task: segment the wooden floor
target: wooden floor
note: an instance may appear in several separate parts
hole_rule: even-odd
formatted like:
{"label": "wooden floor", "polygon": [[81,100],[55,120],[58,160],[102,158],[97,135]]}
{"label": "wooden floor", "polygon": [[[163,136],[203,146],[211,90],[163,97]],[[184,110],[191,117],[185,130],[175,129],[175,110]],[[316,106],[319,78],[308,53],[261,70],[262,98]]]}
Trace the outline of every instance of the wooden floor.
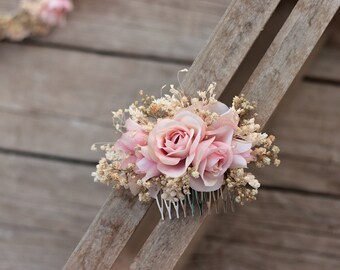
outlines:
{"label": "wooden floor", "polygon": [[[177,71],[190,65],[223,13],[230,1],[220,0],[185,1],[171,0],[152,1],[148,0],[80,0],[75,2],[76,9],[65,28],[56,30],[51,36],[18,44],[0,42],[0,269],[60,269],[78,242],[109,193],[109,188],[93,183],[91,175],[99,154],[88,150],[94,141],[113,141],[111,122],[111,110],[123,107],[136,98],[140,89],[158,95],[163,84],[175,83]],[[285,97],[265,130],[276,135],[282,151],[282,165],[277,169],[267,168],[256,172],[264,185],[258,201],[238,210],[236,214],[218,215],[209,220],[203,237],[197,240],[182,265],[182,269],[340,269],[340,44],[339,32],[328,32],[310,64]],[[228,100],[233,93],[240,90],[243,78],[250,72],[251,65],[246,65],[232,82],[232,87],[224,98]],[[0,0],[0,11],[13,10],[19,1]],[[280,18],[290,6],[286,3],[280,6],[276,15],[279,27]],[[260,40],[256,42],[258,52],[265,52],[265,44]],[[262,53],[246,56],[254,62]],[[263,29],[269,36],[272,31]]]}

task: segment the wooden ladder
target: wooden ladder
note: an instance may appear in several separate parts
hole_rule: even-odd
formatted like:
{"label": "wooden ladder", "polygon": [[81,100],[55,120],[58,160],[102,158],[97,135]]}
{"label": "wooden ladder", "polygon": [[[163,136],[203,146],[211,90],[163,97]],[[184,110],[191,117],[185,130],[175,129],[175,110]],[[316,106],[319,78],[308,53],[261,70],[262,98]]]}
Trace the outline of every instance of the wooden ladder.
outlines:
{"label": "wooden ladder", "polygon": [[[339,7],[340,0],[299,0],[293,9],[241,92],[249,100],[257,102],[258,121],[261,126],[265,125],[313,49]],[[279,3],[281,0],[235,0],[230,5],[211,36],[207,44],[197,57],[186,75],[182,84],[186,92],[190,94],[194,93],[198,90],[206,89],[211,82],[217,82],[216,94],[221,95]],[[64,267],[64,269],[111,269],[125,246],[150,207],[152,203],[142,204],[128,192],[113,191],[97,215]],[[208,215],[206,210],[202,216],[191,217],[161,221],[156,226],[147,239],[131,265],[131,269],[173,269],[187,247]]]}

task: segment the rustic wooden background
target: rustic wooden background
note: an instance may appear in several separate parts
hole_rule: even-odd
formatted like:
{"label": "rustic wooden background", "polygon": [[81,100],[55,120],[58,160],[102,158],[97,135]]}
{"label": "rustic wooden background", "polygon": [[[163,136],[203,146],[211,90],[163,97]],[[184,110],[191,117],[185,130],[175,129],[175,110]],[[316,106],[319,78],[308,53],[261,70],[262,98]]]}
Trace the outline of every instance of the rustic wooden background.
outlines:
{"label": "rustic wooden background", "polygon": [[[110,110],[123,107],[136,98],[140,89],[159,95],[161,85],[176,82],[176,71],[189,66],[202,47],[231,0],[181,0],[99,0],[77,0],[75,12],[71,14],[67,27],[57,30],[47,37],[16,44],[6,42],[0,43],[0,258],[0,269],[60,269],[67,259],[109,193],[109,188],[93,183],[91,176],[98,154],[88,151],[94,141],[113,141]],[[301,76],[291,88],[265,130],[277,135],[282,152],[282,164],[279,169],[267,168],[257,172],[264,184],[257,202],[237,210],[237,214],[219,215],[211,217],[178,268],[195,269],[340,269],[340,93],[340,36],[339,23],[335,20],[324,36]],[[270,22],[241,67],[222,98],[226,101],[241,89],[244,83],[293,6],[294,1],[284,1],[278,8]],[[19,1],[0,0],[0,12],[15,10]],[[136,252],[133,243],[131,249],[125,250],[119,268],[124,269],[127,258]]]}

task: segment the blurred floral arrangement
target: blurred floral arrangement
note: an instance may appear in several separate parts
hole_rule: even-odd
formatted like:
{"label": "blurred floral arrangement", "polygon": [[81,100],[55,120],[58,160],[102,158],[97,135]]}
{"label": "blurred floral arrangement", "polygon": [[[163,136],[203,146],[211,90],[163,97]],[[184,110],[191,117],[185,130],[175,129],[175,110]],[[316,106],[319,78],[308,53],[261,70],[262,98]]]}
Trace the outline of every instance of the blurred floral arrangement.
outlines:
{"label": "blurred floral arrangement", "polygon": [[7,39],[13,41],[20,41],[31,36],[39,36],[48,34],[55,26],[60,26],[66,23],[66,14],[72,11],[74,7],[71,0],[24,0],[20,2],[20,7],[17,13],[13,15],[0,16],[0,40]]}
{"label": "blurred floral arrangement", "polygon": [[222,204],[225,212],[229,208],[233,209],[234,202],[242,204],[246,201],[255,200],[260,184],[253,174],[247,171],[248,164],[253,163],[258,167],[273,164],[277,166],[281,163],[278,158],[279,148],[273,144],[275,137],[260,132],[260,127],[255,121],[255,104],[246,100],[244,96],[235,96],[231,108],[217,100],[214,91],[216,84],[212,83],[206,91],[197,91],[197,96],[190,97],[181,90],[176,90],[172,84],[169,89],[170,93],[158,98],[146,95],[141,90],[141,101],[136,101],[130,105],[128,109],[113,112],[114,127],[122,136],[114,143],[93,144],[92,150],[97,150],[98,145],[106,154],[99,162],[93,175],[95,181],[112,186],[116,189],[124,188],[139,196],[139,200],[143,202],[148,201],[152,198],[156,200],[163,220],[165,208],[171,220],[172,210],[178,218],[180,208],[187,217],[187,204],[193,216],[196,207],[201,215],[205,202],[209,213],[213,204],[217,206]]}

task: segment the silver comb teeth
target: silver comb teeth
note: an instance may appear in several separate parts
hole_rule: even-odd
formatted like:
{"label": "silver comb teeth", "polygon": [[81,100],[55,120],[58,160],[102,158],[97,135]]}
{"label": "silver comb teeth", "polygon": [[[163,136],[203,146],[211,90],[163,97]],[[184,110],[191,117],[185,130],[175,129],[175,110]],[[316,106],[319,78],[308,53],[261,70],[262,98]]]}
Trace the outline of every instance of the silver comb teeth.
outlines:
{"label": "silver comb teeth", "polygon": [[160,193],[156,198],[156,202],[160,212],[161,218],[163,220],[165,219],[166,211],[170,220],[175,216],[179,219],[182,214],[184,218],[188,216],[191,211],[191,216],[200,215],[205,211],[210,215],[213,209],[216,214],[220,213],[221,210],[223,213],[227,213],[229,208],[233,213],[235,208],[234,204],[235,200],[233,193],[228,190],[220,188],[219,190],[208,192],[199,192],[191,189],[189,194],[184,197],[184,199],[176,201],[172,201],[163,199],[162,198]]}

